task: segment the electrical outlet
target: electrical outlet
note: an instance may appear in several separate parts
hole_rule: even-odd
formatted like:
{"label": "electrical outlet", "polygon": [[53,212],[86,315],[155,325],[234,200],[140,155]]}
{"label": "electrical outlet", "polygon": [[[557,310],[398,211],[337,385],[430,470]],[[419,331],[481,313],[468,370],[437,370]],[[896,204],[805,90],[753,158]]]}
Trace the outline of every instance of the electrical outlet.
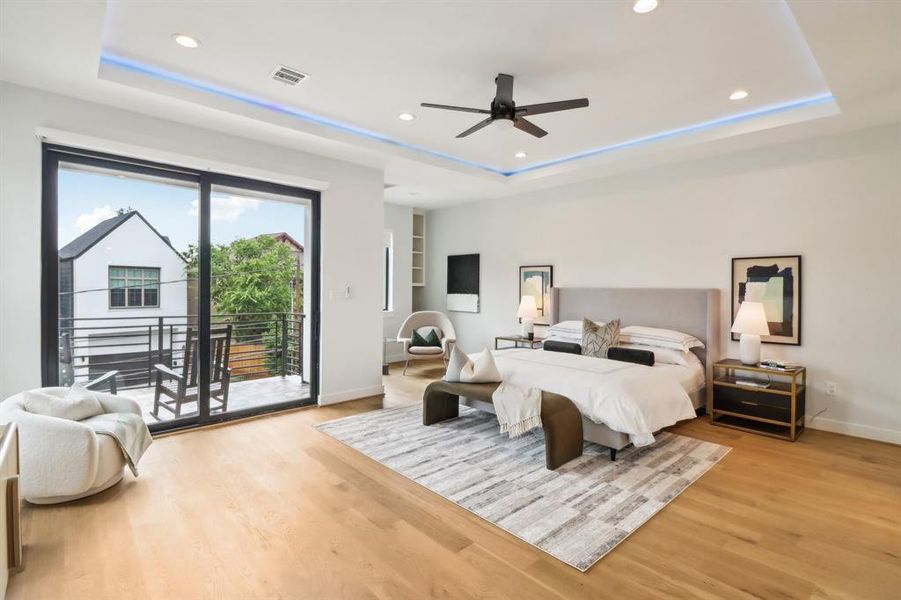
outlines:
{"label": "electrical outlet", "polygon": [[825,389],[826,395],[831,396],[836,396],[838,392],[837,386],[836,382],[832,381],[826,381],[824,385],[825,385]]}

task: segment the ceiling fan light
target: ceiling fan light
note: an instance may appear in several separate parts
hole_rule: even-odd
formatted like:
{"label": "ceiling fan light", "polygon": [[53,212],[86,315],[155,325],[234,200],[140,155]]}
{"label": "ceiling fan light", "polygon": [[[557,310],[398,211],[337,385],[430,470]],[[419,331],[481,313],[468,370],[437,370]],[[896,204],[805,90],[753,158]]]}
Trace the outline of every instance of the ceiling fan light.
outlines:
{"label": "ceiling fan light", "polygon": [[662,4],[662,0],[635,0],[633,3],[633,11],[638,14],[646,14],[651,12],[658,8]]}
{"label": "ceiling fan light", "polygon": [[514,128],[514,124],[513,120],[505,118],[500,118],[493,121],[492,125],[496,128],[502,130],[509,130]]}
{"label": "ceiling fan light", "polygon": [[415,115],[408,113],[405,112],[398,115],[398,118],[403,121],[411,121],[415,119]]}

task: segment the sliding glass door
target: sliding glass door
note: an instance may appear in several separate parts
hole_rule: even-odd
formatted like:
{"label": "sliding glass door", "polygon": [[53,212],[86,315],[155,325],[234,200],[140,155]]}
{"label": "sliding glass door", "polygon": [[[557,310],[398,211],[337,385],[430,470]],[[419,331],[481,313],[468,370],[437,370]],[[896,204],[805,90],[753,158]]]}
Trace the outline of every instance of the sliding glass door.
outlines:
{"label": "sliding glass door", "polygon": [[42,294],[42,374],[44,385],[82,385],[135,398],[143,415],[153,431],[185,427],[315,402],[318,386],[318,193],[298,188],[61,147],[44,146],[44,166]]}

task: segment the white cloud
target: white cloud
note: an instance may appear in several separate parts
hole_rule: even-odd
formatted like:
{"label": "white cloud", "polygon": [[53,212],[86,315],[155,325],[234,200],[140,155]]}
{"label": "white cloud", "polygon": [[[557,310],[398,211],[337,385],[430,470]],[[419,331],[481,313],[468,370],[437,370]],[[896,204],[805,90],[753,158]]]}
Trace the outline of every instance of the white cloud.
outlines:
{"label": "white cloud", "polygon": [[[259,206],[261,201],[257,199],[240,196],[213,196],[211,199],[211,219],[214,221],[236,221],[246,210],[251,209],[256,210]],[[189,211],[189,215],[196,217],[199,213],[199,200],[194,200]]]}
{"label": "white cloud", "polygon": [[112,209],[110,205],[103,205],[105,206],[95,208],[89,213],[83,213],[76,217],[73,225],[80,233],[84,233],[96,225],[103,221],[116,216],[116,211]]}

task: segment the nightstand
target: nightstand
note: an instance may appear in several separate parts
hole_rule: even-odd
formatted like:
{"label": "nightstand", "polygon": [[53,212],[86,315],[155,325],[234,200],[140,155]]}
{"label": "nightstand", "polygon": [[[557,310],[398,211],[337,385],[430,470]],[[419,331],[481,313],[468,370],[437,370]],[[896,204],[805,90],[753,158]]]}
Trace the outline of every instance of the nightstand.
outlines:
{"label": "nightstand", "polygon": [[543,344],[543,338],[535,338],[531,340],[520,335],[504,335],[495,337],[495,350],[499,350],[499,341],[513,342],[513,348],[526,348],[533,349],[540,348]]}
{"label": "nightstand", "polygon": [[[805,367],[781,370],[743,364],[738,359],[726,359],[713,364],[713,384],[708,386],[707,410],[712,424],[788,440],[795,441],[804,428],[807,375]],[[766,380],[770,386],[763,388],[753,387],[736,383],[740,379]]]}

